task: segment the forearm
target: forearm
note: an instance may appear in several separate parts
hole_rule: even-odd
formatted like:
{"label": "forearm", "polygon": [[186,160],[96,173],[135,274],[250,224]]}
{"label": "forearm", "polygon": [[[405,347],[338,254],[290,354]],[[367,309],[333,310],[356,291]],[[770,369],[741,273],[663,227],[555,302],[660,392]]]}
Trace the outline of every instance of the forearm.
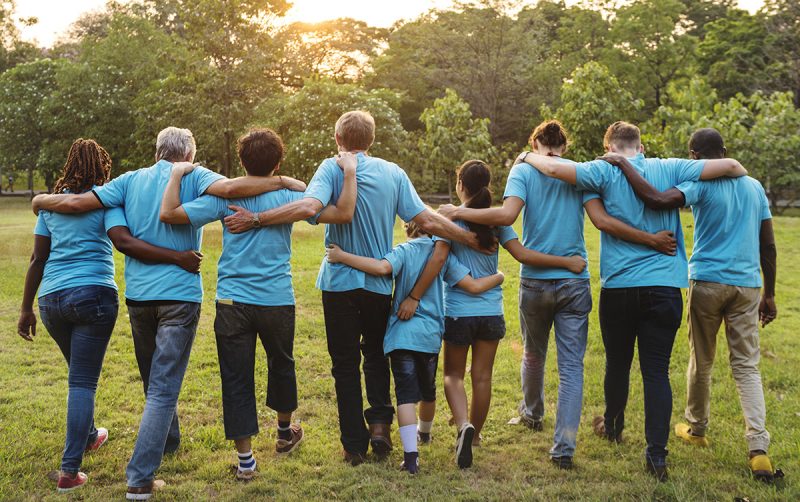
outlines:
{"label": "forearm", "polygon": [[437,236],[447,240],[454,241],[470,246],[472,246],[471,233],[447,219],[438,214],[427,211],[416,217],[421,219],[417,222],[426,233],[433,236]]}
{"label": "forearm", "polygon": [[702,180],[708,180],[723,177],[739,177],[747,175],[748,173],[738,160],[730,158],[725,158],[721,159],[709,159],[705,161],[700,178]]}
{"label": "forearm", "polygon": [[767,297],[775,297],[777,265],[777,252],[775,243],[773,241],[772,243],[762,244],[760,248],[760,259],[763,278],[763,294]]}
{"label": "forearm", "polygon": [[173,264],[178,265],[179,261],[180,253],[174,250],[153,245],[147,242],[132,236],[126,227],[114,227],[107,232],[117,250],[128,256],[143,262]]}
{"label": "forearm", "polygon": [[465,276],[462,280],[457,283],[457,287],[462,289],[471,294],[478,295],[502,284],[504,278],[502,274],[497,273],[492,275],[476,279],[469,275]]}
{"label": "forearm", "polygon": [[342,224],[351,222],[355,210],[357,198],[357,187],[355,170],[348,170],[344,172],[343,190],[335,204],[330,204],[323,209],[318,219],[319,223],[325,223]]}
{"label": "forearm", "polygon": [[371,275],[382,276],[391,274],[392,269],[387,261],[356,255],[350,253],[342,252],[339,262]]}
{"label": "forearm", "polygon": [[[665,193],[661,192],[651,185],[633,166],[627,159],[621,159],[617,167],[621,170],[631,186],[636,195],[641,199],[648,208],[655,209],[664,209],[682,207],[682,200],[676,200],[665,197]],[[683,199],[681,192],[680,199]]]}
{"label": "forearm", "polygon": [[61,194],[37,195],[33,200],[32,204],[35,214],[40,210],[47,210],[58,213],[69,214],[82,213],[101,208],[102,204],[92,191],[81,194]]}
{"label": "forearm", "polygon": [[42,279],[46,260],[42,261],[34,257],[32,257],[25,279],[21,309],[24,312],[31,312],[33,308],[33,302]]}
{"label": "forearm", "polygon": [[287,224],[292,223],[310,218],[316,215],[322,208],[322,203],[316,199],[310,198],[305,198],[268,211],[259,213],[259,220],[262,226],[271,225]]}
{"label": "forearm", "polygon": [[443,241],[437,241],[431,256],[409,295],[413,299],[420,300],[429,288],[438,277],[442,269],[446,262],[449,252],[449,244]]}
{"label": "forearm", "polygon": [[179,212],[186,216],[184,211],[178,211],[181,205],[180,196],[180,188],[182,177],[180,171],[173,171],[166,187],[162,201],[160,213],[160,221],[167,223],[187,223],[183,221],[179,221]]}
{"label": "forearm", "polygon": [[530,152],[525,157],[525,162],[529,164],[547,176],[555,178],[571,184],[575,185],[577,181],[577,173],[574,163],[560,158],[537,154]]}
{"label": "forearm", "polygon": [[647,232],[640,230],[612,217],[603,217],[599,222],[592,221],[598,229],[619,239],[653,248],[653,235]]}
{"label": "forearm", "polygon": [[565,257],[548,254],[525,248],[521,248],[523,249],[513,254],[514,258],[519,262],[526,265],[542,268],[567,268],[569,264],[569,260]]}
{"label": "forearm", "polygon": [[489,226],[512,225],[518,216],[518,212],[515,214],[506,207],[498,207],[482,209],[477,209],[462,207],[458,207],[453,218],[455,219]]}

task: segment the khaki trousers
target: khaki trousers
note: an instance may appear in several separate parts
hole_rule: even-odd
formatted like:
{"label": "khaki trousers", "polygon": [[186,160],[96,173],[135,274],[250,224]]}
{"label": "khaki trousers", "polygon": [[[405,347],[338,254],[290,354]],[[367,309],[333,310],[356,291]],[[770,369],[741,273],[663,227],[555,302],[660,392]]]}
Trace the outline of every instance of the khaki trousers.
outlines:
{"label": "khaki trousers", "polygon": [[770,435],[765,428],[766,410],[760,372],[758,367],[760,356],[758,326],[758,312],[760,289],[740,287],[717,283],[692,280],[690,286],[688,300],[688,326],[690,354],[687,376],[687,405],[685,414],[694,434],[704,435],[708,426],[710,411],[710,378],[716,350],[716,338],[721,324],[724,319],[731,368],[738,392],[746,426],[745,436],[750,450],[768,450]]}

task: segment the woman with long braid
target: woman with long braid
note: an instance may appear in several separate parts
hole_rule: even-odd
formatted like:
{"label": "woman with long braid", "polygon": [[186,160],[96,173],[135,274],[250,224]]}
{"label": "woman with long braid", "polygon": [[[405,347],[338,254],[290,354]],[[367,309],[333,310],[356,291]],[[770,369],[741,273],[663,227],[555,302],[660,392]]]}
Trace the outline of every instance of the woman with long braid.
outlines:
{"label": "woman with long braid", "polygon": [[[43,323],[63,354],[69,366],[66,438],[57,490],[61,492],[73,490],[86,482],[87,476],[79,471],[84,452],[98,449],[108,438],[108,430],[94,427],[94,397],[105,352],[117,317],[118,305],[117,287],[115,283],[112,243],[122,252],[144,260],[174,263],[192,272],[198,272],[201,256],[193,251],[179,252],[152,246],[131,236],[122,208],[107,210],[100,209],[83,214],[62,214],[40,211],[34,233],[34,250],[26,277],[17,334],[31,342],[36,333],[36,317],[33,311],[33,300],[38,288],[38,303]],[[111,160],[107,152],[93,140],[78,139],[72,145],[61,177],[55,184],[54,193],[83,193],[109,180]]]}

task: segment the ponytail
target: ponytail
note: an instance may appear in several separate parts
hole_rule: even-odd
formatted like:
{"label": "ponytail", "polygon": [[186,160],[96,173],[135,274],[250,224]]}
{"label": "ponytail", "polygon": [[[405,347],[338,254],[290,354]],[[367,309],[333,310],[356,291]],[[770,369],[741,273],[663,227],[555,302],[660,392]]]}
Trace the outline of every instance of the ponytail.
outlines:
{"label": "ponytail", "polygon": [[568,145],[568,138],[564,127],[558,120],[549,120],[539,124],[532,133],[529,139],[530,146],[535,149],[537,140],[543,146],[555,149],[564,147],[565,152]]}
{"label": "ponytail", "polygon": [[[491,172],[488,166],[483,162],[479,160],[469,160],[460,167],[457,172],[457,176],[469,197],[465,204],[469,208],[480,209],[489,208],[492,203],[492,193],[489,187],[491,180]],[[477,235],[481,247],[485,249],[492,248],[495,244],[495,236],[491,227],[484,225],[470,222],[466,222],[469,229]]]}

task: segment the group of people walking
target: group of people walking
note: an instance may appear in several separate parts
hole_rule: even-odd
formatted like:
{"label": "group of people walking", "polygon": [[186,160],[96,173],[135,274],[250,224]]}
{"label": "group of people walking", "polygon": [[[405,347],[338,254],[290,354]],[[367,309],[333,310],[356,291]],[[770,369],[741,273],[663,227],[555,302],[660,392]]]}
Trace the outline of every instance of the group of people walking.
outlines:
{"label": "group of people walking", "polygon": [[[566,130],[555,120],[538,125],[530,137],[531,151],[520,154],[509,175],[501,207],[492,207],[491,168],[481,160],[468,160],[458,168],[456,190],[462,206],[443,205],[436,213],[422,202],[405,172],[395,164],[367,154],[375,135],[375,120],[365,111],[342,114],[334,128],[339,154],[322,162],[309,184],[277,174],[284,152],[282,140],[272,129],[253,129],[238,140],[238,155],[247,175],[233,180],[193,164],[196,147],[190,130],[170,127],[158,133],[155,164],[109,180],[111,158],[94,140],[75,141],[54,194],[36,196],[32,207],[38,215],[32,260],[26,277],[18,332],[29,341],[35,333],[34,299],[37,295],[41,319],[69,363],[67,433],[57,490],[70,491],[88,480],[80,470],[83,453],[101,447],[110,433],[94,425],[94,394],[118,309],[111,244],[125,255],[125,297],[146,401],[134,449],[126,470],[128,500],[147,500],[163,482],[154,478],[164,454],[179,449],[181,438],[177,402],[199,318],[203,292],[199,273],[202,226],[223,220],[223,250],[219,260],[214,328],[220,367],[225,435],[237,449],[237,479],[250,480],[258,469],[250,439],[259,431],[253,374],[259,338],[268,360],[267,405],[278,413],[276,453],[289,455],[304,439],[303,428],[292,420],[298,406],[294,356],[295,306],[290,265],[292,223],[325,224],[325,254],[318,275],[336,395],[344,460],[358,466],[369,453],[384,458],[393,450],[391,427],[396,412],[405,472],[419,471],[419,443],[431,442],[439,351],[444,347],[444,391],[456,427],[454,460],[460,468],[470,468],[490,406],[493,363],[505,326],[497,247],[502,246],[520,263],[519,315],[524,344],[518,421],[534,430],[543,430],[545,360],[552,327],[559,365],[558,403],[550,459],[558,468],[572,468],[583,401],[583,366],[592,301],[583,228],[585,211],[601,232],[600,326],[606,353],[604,416],[593,419],[594,432],[612,442],[622,442],[632,360],[637,343],[644,388],[646,469],[661,481],[667,480],[667,444],[672,406],[668,364],[683,311],[680,288],[688,287],[690,355],[686,422],[674,427],[678,437],[696,446],[708,445],[710,375],[718,329],[724,319],[733,372],[744,413],[751,471],[762,480],[773,477],[759,370],[758,325],[775,319],[775,246],[769,209],[762,186],[735,160],[726,158],[721,135],[713,129],[698,129],[689,142],[691,160],[644,158],[638,127],[619,121],[605,133],[606,156],[579,164],[561,158],[568,146]],[[687,260],[678,208],[691,205],[695,216],[695,246],[691,261]],[[404,221],[408,241],[392,247],[396,216]],[[471,403],[463,385],[470,351]],[[511,227],[524,209],[522,241]],[[397,410],[389,396],[393,378]],[[363,404],[362,371],[368,406]]]}

